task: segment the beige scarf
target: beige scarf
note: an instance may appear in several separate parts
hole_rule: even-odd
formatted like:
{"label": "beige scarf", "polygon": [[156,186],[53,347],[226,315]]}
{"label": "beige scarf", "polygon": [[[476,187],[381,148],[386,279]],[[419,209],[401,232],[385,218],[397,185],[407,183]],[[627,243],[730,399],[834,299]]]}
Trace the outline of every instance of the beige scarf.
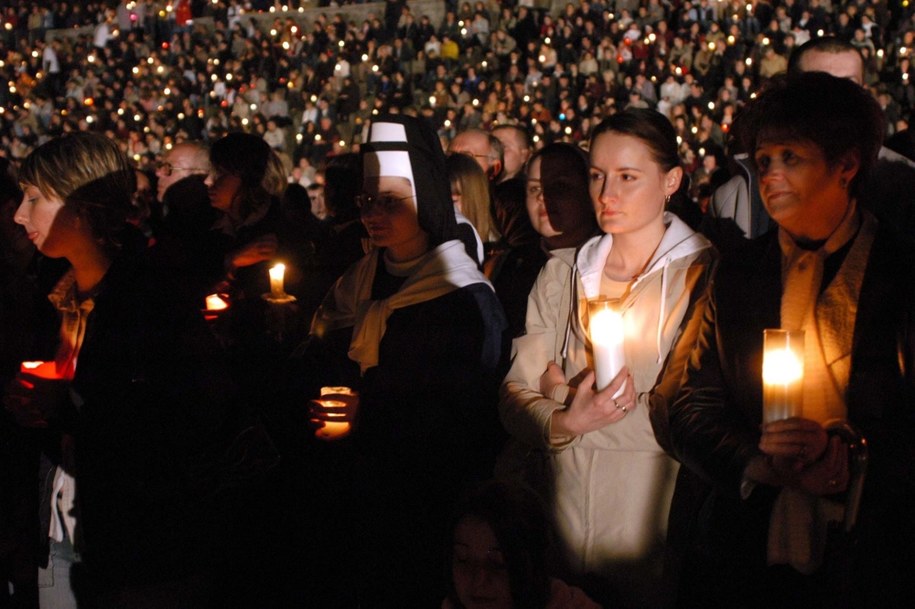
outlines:
{"label": "beige scarf", "polygon": [[439,245],[424,256],[397,292],[386,299],[371,300],[371,290],[378,262],[378,249],[370,252],[339,280],[315,316],[312,333],[319,336],[330,330],[353,326],[353,333],[348,353],[351,360],[359,363],[362,373],[378,364],[379,345],[385,333],[387,320],[394,310],[435,299],[460,288],[479,283],[492,286],[468,255],[462,241],[452,240]]}
{"label": "beige scarf", "polygon": [[[57,374],[62,378],[72,380],[75,374],[79,353],[82,347],[86,333],[88,318],[94,308],[94,299],[90,297],[80,301],[77,292],[74,273],[71,268],[59,281],[48,297],[61,314],[60,343],[56,357]],[[77,523],[75,498],[76,494],[75,479],[61,467],[57,467],[54,476],[52,494],[50,524],[48,534],[50,538],[61,543],[65,537],[74,542]]]}

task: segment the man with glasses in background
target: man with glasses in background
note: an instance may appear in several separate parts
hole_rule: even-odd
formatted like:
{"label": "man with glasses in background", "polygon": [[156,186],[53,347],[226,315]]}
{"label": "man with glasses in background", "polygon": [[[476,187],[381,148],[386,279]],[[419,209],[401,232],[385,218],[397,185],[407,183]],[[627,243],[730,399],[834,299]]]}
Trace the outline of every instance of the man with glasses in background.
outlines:
{"label": "man with glasses in background", "polygon": [[200,142],[181,142],[165,152],[156,163],[156,198],[159,204],[150,220],[156,242],[151,251],[151,258],[154,264],[170,270],[187,288],[192,297],[202,299],[221,275],[222,268],[207,268],[205,261],[214,258],[207,253],[217,246],[217,235],[212,229],[219,213],[210,204],[207,188],[204,181],[210,169],[209,151],[206,145]]}
{"label": "man with glasses in background", "polygon": [[[166,191],[178,181],[193,175],[206,176],[209,171],[209,153],[207,148],[204,144],[197,142],[185,142],[174,145],[170,150],[166,151],[157,163],[156,176],[158,180],[157,189],[157,200],[164,205]],[[167,215],[167,211],[163,210],[163,215]]]}
{"label": "man with glasses in background", "polygon": [[478,129],[468,129],[457,134],[450,143],[448,152],[466,154],[473,157],[481,167],[491,183],[497,183],[503,170],[503,154],[502,143],[496,137],[485,131]]}

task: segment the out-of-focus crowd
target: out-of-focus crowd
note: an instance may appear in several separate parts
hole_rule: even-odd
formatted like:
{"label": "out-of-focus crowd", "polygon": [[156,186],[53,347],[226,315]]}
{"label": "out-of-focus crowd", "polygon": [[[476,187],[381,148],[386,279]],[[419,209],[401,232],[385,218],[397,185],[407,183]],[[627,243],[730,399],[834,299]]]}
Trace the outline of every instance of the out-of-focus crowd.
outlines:
{"label": "out-of-focus crowd", "polygon": [[915,95],[910,64],[915,35],[908,1],[745,0],[640,0],[552,2],[510,1],[444,2],[443,19],[434,19],[403,0],[389,0],[353,19],[348,2],[333,2],[319,13],[311,3],[226,0],[111,0],[95,2],[9,2],[0,14],[0,150],[16,162],[42,141],[72,130],[99,130],[116,140],[140,169],[151,170],[158,154],[184,139],[214,141],[232,130],[260,134],[285,160],[290,179],[306,186],[320,180],[325,159],[358,146],[367,117],[393,108],[417,112],[434,120],[445,145],[459,130],[516,122],[528,130],[536,148],[554,141],[583,142],[602,117],[627,106],[656,108],[670,118],[679,133],[683,163],[692,177],[692,198],[699,200],[725,179],[726,135],[736,112],[766,80],[785,69],[791,50],[813,37],[832,34],[857,46],[865,59],[866,82],[887,114],[888,137],[901,132],[890,145],[910,157],[913,146],[906,136]]}

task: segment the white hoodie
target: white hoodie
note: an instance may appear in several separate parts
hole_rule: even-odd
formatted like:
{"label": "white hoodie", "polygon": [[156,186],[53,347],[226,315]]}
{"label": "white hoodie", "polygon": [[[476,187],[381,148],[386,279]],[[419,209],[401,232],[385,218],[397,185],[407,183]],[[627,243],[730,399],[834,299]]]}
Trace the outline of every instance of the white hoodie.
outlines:
{"label": "white hoodie", "polygon": [[[590,345],[583,329],[588,299],[599,296],[603,268],[613,244],[613,235],[601,235],[586,242],[575,256],[572,250],[555,251],[534,285],[529,300],[525,334],[513,341],[513,363],[501,389],[500,414],[504,425],[519,443],[514,446],[530,456],[530,448],[548,449],[552,480],[541,480],[541,488],[552,488],[553,496],[545,498],[553,510],[571,568],[578,573],[591,572],[611,576],[616,563],[653,557],[664,540],[667,514],[677,466],[656,443],[648,415],[648,396],[658,381],[668,354],[679,334],[696,285],[708,267],[713,255],[710,243],[668,212],[663,219],[668,228],[647,268],[635,279],[623,303],[626,332],[624,352],[637,389],[637,406],[619,422],[581,436],[549,439],[549,422],[553,411],[563,408],[564,390],[549,398],[539,393],[539,379],[550,361],[557,361],[569,380],[593,365]],[[629,570],[628,579],[637,580],[643,576]]]}

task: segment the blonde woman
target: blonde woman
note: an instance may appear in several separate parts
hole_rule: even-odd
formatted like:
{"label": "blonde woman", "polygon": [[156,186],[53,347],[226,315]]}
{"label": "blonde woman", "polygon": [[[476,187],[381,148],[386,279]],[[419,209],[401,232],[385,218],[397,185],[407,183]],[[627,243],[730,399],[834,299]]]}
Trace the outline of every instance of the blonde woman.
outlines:
{"label": "blonde woman", "polygon": [[499,236],[492,217],[490,187],[486,175],[472,156],[461,153],[452,153],[445,159],[451,186],[452,199],[455,209],[459,232],[471,227],[476,234],[474,238],[477,243],[478,262],[482,265],[484,254],[484,243],[491,243],[497,240]]}

